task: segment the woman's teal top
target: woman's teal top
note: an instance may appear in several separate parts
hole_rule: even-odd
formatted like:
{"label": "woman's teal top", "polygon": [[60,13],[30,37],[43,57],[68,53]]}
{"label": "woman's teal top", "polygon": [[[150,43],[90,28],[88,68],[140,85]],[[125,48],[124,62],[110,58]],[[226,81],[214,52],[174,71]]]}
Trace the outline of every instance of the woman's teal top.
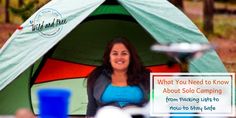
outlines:
{"label": "woman's teal top", "polygon": [[106,88],[101,97],[101,101],[106,104],[113,103],[115,102],[116,103],[121,107],[124,107],[129,104],[137,104],[141,103],[144,98],[144,95],[141,89],[137,86],[114,86],[111,84],[109,84]]}

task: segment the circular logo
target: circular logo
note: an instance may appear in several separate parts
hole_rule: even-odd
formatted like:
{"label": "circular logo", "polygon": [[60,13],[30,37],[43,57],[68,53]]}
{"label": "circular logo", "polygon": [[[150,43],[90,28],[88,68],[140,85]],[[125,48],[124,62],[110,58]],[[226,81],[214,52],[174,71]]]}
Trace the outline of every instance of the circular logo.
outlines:
{"label": "circular logo", "polygon": [[45,9],[41,11],[36,15],[36,16],[33,22],[32,23],[32,31],[38,31],[41,36],[49,38],[55,36],[60,33],[62,29],[62,25],[66,23],[66,20],[62,18],[61,14],[57,11],[53,9]]}

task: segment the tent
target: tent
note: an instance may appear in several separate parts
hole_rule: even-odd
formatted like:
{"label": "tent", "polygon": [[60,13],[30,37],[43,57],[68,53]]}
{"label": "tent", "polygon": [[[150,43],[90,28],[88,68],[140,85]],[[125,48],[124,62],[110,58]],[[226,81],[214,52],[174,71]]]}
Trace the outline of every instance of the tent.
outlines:
{"label": "tent", "polygon": [[[151,45],[157,43],[165,44],[175,42],[187,42],[208,43],[207,39],[189,19],[185,15],[166,0],[119,0],[115,1],[109,0],[52,0],[41,8],[19,27],[1,49],[0,54],[0,114],[13,114],[18,108],[23,107],[32,108],[35,113],[38,114],[36,91],[41,88],[50,87],[60,87],[72,90],[70,109],[70,115],[85,115],[87,101],[85,79],[89,72],[101,63],[102,53],[107,41],[117,36],[126,36],[136,47],[144,65],[156,72],[178,72],[179,68],[177,64],[167,65],[168,61],[171,59],[164,55],[155,53],[149,50]],[[190,72],[225,72],[227,71],[214,50],[204,55],[202,58],[192,61],[190,65]]]}

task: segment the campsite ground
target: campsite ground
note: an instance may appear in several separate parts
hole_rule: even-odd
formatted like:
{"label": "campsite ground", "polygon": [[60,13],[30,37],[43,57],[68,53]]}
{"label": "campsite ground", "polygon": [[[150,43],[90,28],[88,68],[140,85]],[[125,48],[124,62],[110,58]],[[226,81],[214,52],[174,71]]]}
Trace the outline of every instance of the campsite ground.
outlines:
{"label": "campsite ground", "polygon": [[[210,42],[218,46],[216,50],[226,67],[229,72],[233,72],[236,73],[236,22],[236,15],[229,15],[226,14],[222,15],[215,15],[214,18],[214,34],[209,35],[208,38]],[[191,1],[186,1],[184,2],[185,12],[189,18],[193,20],[194,23],[198,26],[201,31],[202,29],[202,20],[203,16],[202,9],[202,2],[195,0],[195,2]],[[12,21],[15,23],[7,24],[3,23],[4,17],[4,9],[3,5],[0,5],[0,47],[1,47],[17,27],[19,25],[16,23],[20,21]],[[218,7],[225,7],[225,4],[220,3],[216,3],[215,6]],[[227,7],[231,9],[236,9],[236,5],[228,5]]]}

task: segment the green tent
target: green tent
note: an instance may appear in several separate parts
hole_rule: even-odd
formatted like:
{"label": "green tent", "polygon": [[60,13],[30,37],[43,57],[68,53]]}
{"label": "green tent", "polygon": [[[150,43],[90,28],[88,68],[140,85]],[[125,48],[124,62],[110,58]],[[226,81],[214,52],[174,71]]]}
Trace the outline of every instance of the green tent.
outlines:
{"label": "green tent", "polygon": [[[104,48],[108,40],[118,36],[125,36],[134,44],[145,66],[156,72],[179,72],[179,67],[175,64],[167,64],[171,59],[164,55],[155,53],[150,50],[150,46],[156,43],[166,44],[176,42],[181,42],[208,43],[207,39],[189,19],[185,15],[166,0],[117,0],[119,1],[103,0],[52,0],[40,9],[21,25],[10,38],[0,51],[0,115],[5,114],[13,114],[19,108],[23,107],[32,108],[35,113],[38,114],[38,102],[36,92],[39,88],[56,87],[70,89],[72,92],[70,107],[70,115],[84,115],[86,110],[87,100],[85,78],[92,69],[101,63],[102,56]],[[216,53],[213,51],[208,53],[201,58],[190,63],[190,72],[226,72],[225,68]]]}

